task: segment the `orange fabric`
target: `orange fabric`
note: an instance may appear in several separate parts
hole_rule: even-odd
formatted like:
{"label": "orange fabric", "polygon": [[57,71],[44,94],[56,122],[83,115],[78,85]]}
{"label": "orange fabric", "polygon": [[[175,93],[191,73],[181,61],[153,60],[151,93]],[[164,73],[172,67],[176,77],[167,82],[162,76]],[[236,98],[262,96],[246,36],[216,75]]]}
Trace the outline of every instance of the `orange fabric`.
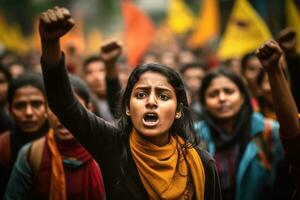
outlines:
{"label": "orange fabric", "polygon": [[154,35],[154,28],[152,23],[149,17],[135,6],[130,0],[122,0],[122,8],[124,20],[125,33],[125,49],[127,56],[129,65],[134,68],[139,62],[145,52],[148,48]]}
{"label": "orange fabric", "polygon": [[3,165],[4,169],[9,170],[10,166],[11,168],[12,160],[12,156],[11,143],[11,139],[10,134],[12,134],[8,131],[3,133],[0,135],[0,164]]}
{"label": "orange fabric", "polygon": [[54,135],[54,131],[51,129],[48,134],[48,145],[52,154],[52,174],[51,178],[50,195],[50,200],[66,200],[66,183],[64,170],[61,156],[55,142]]}
{"label": "orange fabric", "polygon": [[191,186],[188,182],[190,177],[192,177],[193,187],[189,192],[194,192],[197,200],[204,200],[205,178],[205,174],[203,165],[200,157],[196,150],[191,147],[185,152],[186,156],[186,160],[184,159],[183,154],[182,147],[184,143],[183,139],[178,137],[178,143],[175,137],[171,137],[169,144],[162,147],[157,146],[147,141],[141,137],[139,135],[134,129],[130,135],[130,148],[142,182],[150,198],[155,200],[162,199],[186,199],[186,189]]}

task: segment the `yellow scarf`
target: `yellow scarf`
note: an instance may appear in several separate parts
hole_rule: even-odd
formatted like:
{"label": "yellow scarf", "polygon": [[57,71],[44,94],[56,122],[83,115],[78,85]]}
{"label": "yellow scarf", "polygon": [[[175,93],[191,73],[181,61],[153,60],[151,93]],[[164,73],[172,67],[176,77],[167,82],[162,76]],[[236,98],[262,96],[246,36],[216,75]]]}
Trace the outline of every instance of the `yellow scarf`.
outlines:
{"label": "yellow scarf", "polygon": [[50,190],[50,200],[66,200],[66,183],[64,170],[61,156],[55,142],[54,135],[54,131],[51,129],[48,134],[48,145],[52,154],[52,172]]}
{"label": "yellow scarf", "polygon": [[192,177],[193,186],[192,191],[195,191],[196,199],[199,200],[204,200],[205,178],[205,173],[201,159],[195,148],[190,147],[186,150],[186,162],[184,159],[181,148],[184,143],[183,139],[177,136],[178,143],[174,136],[170,138],[170,143],[162,147],[157,146],[144,139],[134,130],[130,133],[130,148],[142,182],[150,198],[155,200],[162,199],[184,199],[186,194],[186,189],[188,186],[188,178]]}

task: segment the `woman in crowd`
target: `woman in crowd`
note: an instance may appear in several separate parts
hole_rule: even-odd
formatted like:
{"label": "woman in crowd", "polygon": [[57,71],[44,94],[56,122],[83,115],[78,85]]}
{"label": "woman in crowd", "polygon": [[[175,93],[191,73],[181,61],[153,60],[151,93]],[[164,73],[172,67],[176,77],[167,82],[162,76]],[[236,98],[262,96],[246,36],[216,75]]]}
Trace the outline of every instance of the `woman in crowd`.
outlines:
{"label": "woman in crowd", "polygon": [[[104,188],[100,169],[96,162],[91,156],[79,143],[68,130],[64,127],[53,113],[48,109],[49,120],[51,128],[45,136],[27,145],[20,151],[7,187],[4,199],[61,199],[100,200],[105,199]],[[70,80],[72,87],[79,102],[87,108],[91,107],[90,95],[86,85],[78,78],[74,76],[70,76]]]}
{"label": "woman in crowd", "polygon": [[200,101],[203,107],[203,117],[195,126],[197,132],[209,151],[215,158],[221,184],[223,199],[250,200],[260,200],[269,199],[276,172],[276,165],[282,157],[282,150],[278,134],[278,125],[275,121],[269,120],[265,120],[261,114],[253,112],[248,91],[242,79],[235,73],[225,69],[221,68],[210,72],[204,77],[200,90]]}
{"label": "woman in crowd", "polygon": [[219,185],[214,163],[207,154],[196,146],[196,139],[192,132],[191,114],[188,108],[188,103],[183,83],[178,73],[164,65],[156,64],[143,65],[134,69],[130,76],[121,101],[121,116],[117,127],[112,124],[96,116],[88,111],[77,101],[72,92],[65,67],[64,56],[61,52],[59,38],[66,34],[75,23],[66,9],[56,7],[41,14],[39,28],[42,44],[42,61],[44,80],[50,107],[65,127],[69,129],[79,141],[91,154],[100,165],[102,170],[106,193],[108,199],[164,199],[220,199]]}

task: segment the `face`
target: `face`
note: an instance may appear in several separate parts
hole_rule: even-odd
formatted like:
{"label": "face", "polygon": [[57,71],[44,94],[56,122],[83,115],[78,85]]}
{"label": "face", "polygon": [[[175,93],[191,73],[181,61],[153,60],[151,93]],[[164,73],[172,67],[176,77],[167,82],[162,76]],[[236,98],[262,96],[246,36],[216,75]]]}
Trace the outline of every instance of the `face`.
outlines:
{"label": "face", "polygon": [[105,96],[106,90],[106,84],[105,79],[106,73],[104,63],[100,61],[94,61],[96,62],[91,62],[86,68],[87,70],[85,74],[85,79],[87,83],[91,90],[95,93],[100,97],[101,97]]}
{"label": "face", "polygon": [[141,75],[138,81],[134,86],[131,95],[129,103],[129,107],[127,107],[127,113],[131,118],[134,127],[139,134],[154,144],[161,146],[167,144],[169,141],[169,131],[174,121],[176,113],[177,104],[177,100],[175,92],[173,87],[168,81],[166,77],[156,72],[152,72],[148,71]]}
{"label": "face", "polygon": [[44,124],[47,119],[46,106],[46,102],[42,92],[38,89],[32,86],[25,86],[16,90],[16,91],[12,100],[12,104],[10,110],[13,117],[16,123],[21,129],[23,131],[28,134],[36,132],[40,130]]}
{"label": "face", "polygon": [[244,72],[244,76],[248,82],[254,83],[256,80],[256,78],[262,66],[261,65],[257,57],[253,57],[249,59],[246,65],[246,68]]}
{"label": "face", "polygon": [[[54,113],[49,109],[48,110],[49,122],[51,126],[51,127],[54,131],[54,132],[59,139],[64,140],[68,140],[74,138],[74,137],[69,131],[69,130],[64,127]],[[85,106],[84,100],[78,96],[76,94],[77,99],[81,104]]]}
{"label": "face", "polygon": [[18,64],[13,64],[15,65],[11,65],[9,71],[10,69],[10,72],[13,78],[15,78],[24,73],[24,69],[23,66],[22,66]]}
{"label": "face", "polygon": [[8,82],[4,74],[0,72],[0,104],[5,102],[6,100],[7,93],[8,87]]}
{"label": "face", "polygon": [[215,117],[219,119],[229,119],[233,117],[239,112],[241,107],[244,102],[244,99],[238,88],[236,84],[226,77],[222,76],[221,76],[214,78],[211,83],[207,89],[205,93],[205,109],[206,109]]}
{"label": "face", "polygon": [[203,70],[199,68],[190,68],[185,71],[183,75],[183,78],[190,92],[194,94],[198,92],[202,82],[202,80],[205,74],[204,70]]}

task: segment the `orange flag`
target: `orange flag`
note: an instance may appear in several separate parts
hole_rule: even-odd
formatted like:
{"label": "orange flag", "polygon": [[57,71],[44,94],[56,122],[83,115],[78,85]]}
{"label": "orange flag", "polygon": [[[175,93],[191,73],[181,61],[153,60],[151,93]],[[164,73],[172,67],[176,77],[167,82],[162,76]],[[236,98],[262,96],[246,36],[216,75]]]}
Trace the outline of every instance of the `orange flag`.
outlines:
{"label": "orange flag", "polygon": [[189,39],[188,39],[187,43],[190,48],[195,48],[200,47],[204,45],[217,37],[219,33],[219,28],[220,24],[219,19],[219,14],[218,1],[216,0],[206,0],[202,1],[202,10],[197,20],[196,19],[195,29],[193,33]]}
{"label": "orange flag", "polygon": [[124,20],[125,33],[125,49],[127,56],[128,62],[130,66],[136,66],[139,62],[145,52],[148,48],[151,42],[154,35],[154,27],[150,19],[144,12],[139,9],[129,0],[122,0],[122,8]]}

